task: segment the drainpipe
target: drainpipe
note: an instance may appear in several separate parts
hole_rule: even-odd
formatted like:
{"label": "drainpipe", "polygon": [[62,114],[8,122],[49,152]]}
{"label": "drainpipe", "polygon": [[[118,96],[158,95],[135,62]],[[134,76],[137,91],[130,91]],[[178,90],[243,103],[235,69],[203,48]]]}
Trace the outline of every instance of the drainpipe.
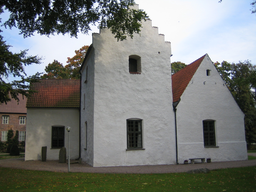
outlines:
{"label": "drainpipe", "polygon": [[81,157],[81,103],[82,95],[81,97],[82,91],[82,79],[81,70],[80,73],[80,99],[79,114],[79,158],[78,158],[80,161]]}
{"label": "drainpipe", "polygon": [[179,164],[178,159],[178,143],[177,128],[177,114],[176,116],[177,111],[177,107],[180,101],[180,98],[179,101],[173,103],[174,116],[175,124],[175,140],[176,154],[176,164]]}

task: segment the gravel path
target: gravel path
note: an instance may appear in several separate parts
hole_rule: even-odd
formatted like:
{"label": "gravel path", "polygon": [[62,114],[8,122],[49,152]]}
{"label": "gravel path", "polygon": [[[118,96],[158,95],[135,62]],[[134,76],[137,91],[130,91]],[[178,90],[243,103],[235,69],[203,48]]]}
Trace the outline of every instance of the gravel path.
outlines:
{"label": "gravel path", "polygon": [[[73,172],[97,173],[139,173],[143,174],[150,173],[166,173],[185,172],[196,169],[207,168],[211,170],[217,169],[230,168],[239,167],[256,166],[256,160],[247,160],[243,161],[237,161],[219,162],[191,164],[169,165],[165,165],[143,166],[131,166],[109,167],[91,167],[84,163],[80,164],[70,164],[70,171]],[[58,163],[58,161],[48,161],[44,162],[40,161],[24,161],[24,158],[19,158],[17,159],[10,159],[0,160],[0,167],[4,167],[21,169],[34,170],[50,171],[57,172],[68,172],[68,167],[66,163]],[[250,153],[249,156],[256,156],[256,153]]]}

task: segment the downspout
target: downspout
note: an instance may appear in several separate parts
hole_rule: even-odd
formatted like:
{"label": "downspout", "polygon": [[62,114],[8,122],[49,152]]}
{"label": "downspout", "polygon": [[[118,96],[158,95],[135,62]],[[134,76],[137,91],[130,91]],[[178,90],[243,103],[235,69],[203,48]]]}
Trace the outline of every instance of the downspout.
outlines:
{"label": "downspout", "polygon": [[81,102],[82,96],[81,98],[82,90],[82,85],[81,70],[80,73],[80,100],[79,115],[79,161],[81,158]]}
{"label": "downspout", "polygon": [[178,101],[173,103],[174,116],[175,124],[175,140],[176,154],[176,164],[179,164],[178,159],[178,143],[177,128],[177,113],[176,115],[177,111],[177,107],[180,101],[180,98]]}

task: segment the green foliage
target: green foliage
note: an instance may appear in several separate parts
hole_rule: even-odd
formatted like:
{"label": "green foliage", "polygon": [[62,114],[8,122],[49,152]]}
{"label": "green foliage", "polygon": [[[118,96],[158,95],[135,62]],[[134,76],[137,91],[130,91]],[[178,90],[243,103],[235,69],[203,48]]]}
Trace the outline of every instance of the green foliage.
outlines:
{"label": "green foliage", "polygon": [[252,11],[252,13],[256,13],[256,1],[253,1],[251,4],[253,8]]}
{"label": "green foliage", "polygon": [[[147,19],[147,16],[145,12],[141,10],[132,10],[128,8],[134,4],[134,0],[44,0],[40,1],[36,0],[25,1],[15,0],[1,0],[0,7],[0,15],[5,8],[10,14],[10,16],[8,20],[4,22],[5,27],[17,27],[24,36],[25,37],[31,36],[36,32],[42,35],[60,34],[64,34],[68,33],[72,36],[76,37],[79,32],[87,33],[91,28],[91,26],[99,23],[101,28],[108,27],[118,40],[124,40],[128,36],[133,37],[133,33],[139,33],[140,31],[142,21]],[[8,102],[13,98],[19,101],[17,95],[20,94],[28,97],[34,91],[29,89],[30,83],[34,82],[39,78],[40,74],[38,73],[31,77],[27,77],[23,67],[32,64],[40,64],[40,59],[36,56],[27,56],[27,50],[22,51],[19,53],[12,53],[9,49],[10,46],[6,44],[1,35],[0,36],[0,54],[1,58],[0,65],[0,103]],[[10,74],[20,79],[8,83],[4,78],[7,78]],[[78,71],[74,71],[71,78],[77,78]],[[66,72],[59,77],[65,76]]]}
{"label": "green foliage", "polygon": [[245,123],[246,139],[248,146],[249,150],[251,143],[256,142],[256,101],[255,94],[252,90],[256,87],[256,66],[252,65],[249,61],[241,62],[235,64],[231,64],[225,61],[221,63],[214,63],[218,71],[228,87],[237,103],[245,115]]}
{"label": "green foliage", "polygon": [[0,168],[0,189],[3,191],[153,191],[196,191],[194,192],[203,191],[207,191],[211,192],[220,191],[255,191],[256,185],[255,180],[256,166],[248,167],[227,169],[215,170],[207,174],[200,173],[198,174],[178,173],[162,174],[105,174],[83,173],[68,173],[41,171],[34,171],[4,168]]}
{"label": "green foliage", "polygon": [[13,144],[11,147],[10,152],[10,156],[19,156],[20,155],[20,151],[18,145]]}
{"label": "green foliage", "polygon": [[6,142],[4,142],[0,141],[0,152],[3,152],[1,153],[6,152],[7,148],[7,146]]}
{"label": "green foliage", "polygon": [[14,135],[13,131],[11,128],[9,131],[8,129],[7,138],[7,143],[10,143],[11,142]]}
{"label": "green foliage", "polygon": [[19,143],[18,139],[19,137],[19,132],[17,129],[14,137],[12,141],[13,145],[17,145],[18,147]]}
{"label": "green foliage", "polygon": [[[24,70],[24,66],[31,65],[29,64],[36,63],[36,64],[40,63],[40,59],[38,57],[34,56],[27,56],[27,50],[22,51],[19,53],[13,53],[9,51],[10,45],[7,45],[2,36],[0,34],[0,58],[1,56],[0,63],[0,103],[6,103],[12,99],[10,98],[13,98],[18,101],[19,101],[18,96],[18,94],[21,94],[27,96],[33,91],[27,89],[29,89],[29,83],[35,81],[35,79],[39,77],[39,73],[35,74],[35,76],[31,77],[27,77],[27,76]],[[15,77],[20,78],[20,80],[15,80],[11,82],[9,82],[6,80],[9,76],[11,74]]]}
{"label": "green foliage", "polygon": [[131,10],[128,8],[134,4],[134,0],[47,0],[41,1],[35,0],[25,1],[11,0],[13,1],[5,0],[1,0],[0,8],[4,8],[11,13],[9,19],[3,24],[11,28],[16,26],[25,37],[30,36],[37,32],[43,35],[57,34],[61,33],[62,34],[70,33],[71,36],[76,36],[80,32],[87,33],[90,29],[90,25],[95,25],[99,23],[101,28],[106,27],[110,28],[112,32],[118,40],[122,40],[126,38],[127,35],[132,37],[133,33],[140,33],[141,21],[147,18],[146,12],[139,10]]}
{"label": "green foliage", "polygon": [[40,77],[43,79],[68,79],[69,75],[67,70],[66,69],[61,63],[56,60],[52,61],[54,62],[47,64],[49,65],[45,67],[45,72],[46,70],[47,74],[45,74],[42,76]]}
{"label": "green foliage", "polygon": [[19,146],[18,136],[19,138],[19,133],[20,132],[16,131],[15,137],[12,129],[10,129],[9,131],[8,129],[7,138],[7,143],[6,141],[7,147],[7,153],[10,153],[10,155],[18,155],[20,154],[19,149],[18,145]]}
{"label": "green foliage", "polygon": [[172,62],[171,65],[171,73],[174,74],[180,70],[186,67],[186,64],[179,61],[177,62]]}

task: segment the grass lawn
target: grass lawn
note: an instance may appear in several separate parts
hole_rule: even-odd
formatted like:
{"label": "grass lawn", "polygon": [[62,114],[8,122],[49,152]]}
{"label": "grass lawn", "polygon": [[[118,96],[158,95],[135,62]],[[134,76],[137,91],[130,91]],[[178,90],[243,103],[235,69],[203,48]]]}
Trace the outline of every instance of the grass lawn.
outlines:
{"label": "grass lawn", "polygon": [[181,173],[159,174],[102,174],[80,173],[64,173],[41,171],[35,171],[6,168],[0,168],[0,191],[88,191],[155,191],[198,191],[228,191],[249,191],[251,192],[256,191],[256,166],[252,167],[238,168],[214,170],[206,174],[201,173],[197,174]]}
{"label": "grass lawn", "polygon": [[248,160],[255,160],[256,158],[255,156],[252,156],[248,155]]}
{"label": "grass lawn", "polygon": [[[10,156],[9,153],[0,153],[0,160],[3,159],[17,158],[19,158],[24,157],[25,153],[20,153],[20,156]],[[1,191],[1,190],[0,189],[0,191]]]}

